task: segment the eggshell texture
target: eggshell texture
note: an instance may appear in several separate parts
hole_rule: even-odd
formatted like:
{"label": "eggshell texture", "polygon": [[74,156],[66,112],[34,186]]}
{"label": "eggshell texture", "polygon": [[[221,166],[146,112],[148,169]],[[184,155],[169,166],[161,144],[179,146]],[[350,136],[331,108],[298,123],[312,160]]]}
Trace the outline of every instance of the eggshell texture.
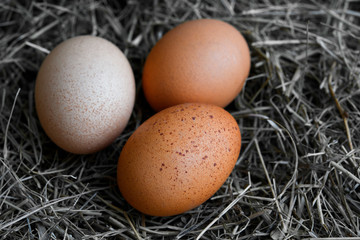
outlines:
{"label": "eggshell texture", "polygon": [[211,197],[222,185],[230,174],[238,158],[241,144],[241,136],[236,120],[225,110],[217,106],[205,104],[192,104],[188,103],[174,106],[159,112],[147,120],[133,133],[124,146],[118,161],[117,178],[120,191],[129,204],[145,214],[157,216],[167,216],[179,214],[198,206]]}
{"label": "eggshell texture", "polygon": [[78,36],[65,41],[52,50],[42,63],[37,76],[35,88],[35,98],[36,108],[41,125],[50,139],[63,149],[76,154],[86,154],[98,151],[109,145],[123,130],[127,124],[133,109],[135,97],[135,83],[133,74],[130,64],[122,52],[112,43],[102,38],[90,36]]}
{"label": "eggshell texture", "polygon": [[143,87],[144,93],[148,101],[152,108],[158,111],[173,105],[189,102],[198,102],[214,104],[223,107],[229,104],[240,92],[250,71],[250,54],[248,46],[245,40],[238,30],[229,24],[219,20],[211,19],[203,19],[185,22],[165,34],[157,43],[150,52],[146,60],[143,71]]}

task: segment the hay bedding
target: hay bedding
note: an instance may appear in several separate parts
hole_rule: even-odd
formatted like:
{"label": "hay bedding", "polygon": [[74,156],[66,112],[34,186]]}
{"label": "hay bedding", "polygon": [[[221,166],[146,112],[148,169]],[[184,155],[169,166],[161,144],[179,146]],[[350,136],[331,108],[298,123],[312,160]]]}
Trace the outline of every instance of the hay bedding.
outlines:
{"label": "hay bedding", "polygon": [[[0,239],[249,239],[356,238],[360,237],[360,170],[359,166],[360,124],[360,80],[359,75],[360,1],[285,1],[280,0],[232,1],[110,1],[36,1],[2,0],[0,4],[0,121]],[[141,86],[141,68],[150,49],[165,32],[183,21],[195,18],[219,18],[232,24],[244,34],[251,48],[252,69],[244,90],[227,109],[238,120],[243,139],[242,152],[236,167],[223,187],[209,200],[199,207],[181,215],[165,218],[145,216],[131,208],[122,198],[116,186],[116,162],[122,147],[133,131],[146,119],[153,114],[143,97]],[[82,34],[92,34],[106,38],[121,48],[130,60],[136,76],[138,95],[132,117],[125,131],[110,147],[96,154],[83,156],[72,155],[57,148],[45,135],[39,124],[34,107],[33,89],[38,68],[49,50],[65,39]]]}

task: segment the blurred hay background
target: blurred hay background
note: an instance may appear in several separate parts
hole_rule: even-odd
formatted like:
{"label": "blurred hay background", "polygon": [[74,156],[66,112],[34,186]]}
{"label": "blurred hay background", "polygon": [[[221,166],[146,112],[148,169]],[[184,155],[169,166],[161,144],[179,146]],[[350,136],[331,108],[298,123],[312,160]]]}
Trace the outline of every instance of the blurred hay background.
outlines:
{"label": "blurred hay background", "polygon": [[[283,239],[360,238],[360,68],[360,1],[356,0],[291,0],[151,1],[131,0],[127,1],[85,0],[37,1],[0,0],[0,239],[239,239]],[[165,218],[145,216],[133,209],[123,200],[116,186],[116,162],[122,147],[133,131],[153,113],[144,99],[141,87],[141,70],[146,57],[151,48],[164,33],[180,23],[194,18],[218,18],[230,23],[243,33],[251,48],[252,68],[244,89],[231,105],[226,108],[238,120],[243,140],[240,158],[232,174],[220,190],[209,200],[199,207],[181,215]],[[127,56],[135,73],[138,91],[136,105],[127,128],[110,147],[96,154],[80,156],[66,153],[50,142],[39,124],[34,107],[34,84],[39,67],[47,53],[62,41],[75,35],[90,34],[104,37],[118,46]]]}

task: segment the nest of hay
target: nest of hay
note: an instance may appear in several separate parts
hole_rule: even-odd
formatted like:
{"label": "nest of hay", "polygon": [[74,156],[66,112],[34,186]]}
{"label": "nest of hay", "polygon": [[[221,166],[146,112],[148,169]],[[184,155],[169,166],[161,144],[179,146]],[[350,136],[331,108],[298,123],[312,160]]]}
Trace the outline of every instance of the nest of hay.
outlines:
{"label": "nest of hay", "polygon": [[[284,0],[158,1],[131,0],[127,1],[95,0],[67,1],[41,1],[2,0],[0,7],[0,239],[282,239],[355,238],[360,237],[360,58],[360,6],[358,1],[288,1]],[[122,197],[116,185],[116,165],[121,149],[132,132],[153,113],[144,99],[141,87],[141,71],[147,54],[163,34],[184,21],[197,18],[217,18],[232,24],[245,36],[251,49],[252,68],[244,89],[226,109],[237,119],[242,133],[242,150],[235,168],[226,182],[214,196],[199,207],[180,215],[169,217],[153,217],[143,215],[129,206]],[[65,152],[51,142],[40,127],[34,107],[34,85],[38,68],[48,52],[61,42],[71,37],[84,34],[100,36],[116,44],[127,56],[134,70],[137,86],[137,100],[130,122],[125,130],[112,145],[100,152],[90,155],[76,155]]]}

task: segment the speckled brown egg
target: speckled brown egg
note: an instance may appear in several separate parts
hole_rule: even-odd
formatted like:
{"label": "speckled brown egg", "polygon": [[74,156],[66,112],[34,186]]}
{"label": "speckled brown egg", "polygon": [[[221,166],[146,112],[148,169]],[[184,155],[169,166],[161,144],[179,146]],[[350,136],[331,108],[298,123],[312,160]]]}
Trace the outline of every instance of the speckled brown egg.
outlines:
{"label": "speckled brown egg", "polygon": [[174,106],[161,111],[156,114],[143,123],[131,136],[123,148],[118,162],[117,175],[118,186],[123,196],[129,204],[145,214],[157,216],[168,216],[182,213],[198,206],[211,197],[222,185],[230,174],[238,158],[241,144],[241,136],[237,122],[227,111],[217,106],[205,104],[193,104],[189,103]]}
{"label": "speckled brown egg", "polygon": [[35,87],[35,98],[36,108],[41,125],[52,141],[65,150],[77,154],[87,154],[101,150],[113,142],[126,126],[131,115],[135,99],[135,85],[134,76],[130,65],[124,54],[112,43],[100,37],[88,36],[80,36],[66,40],[53,49],[43,62],[39,70]]}
{"label": "speckled brown egg", "polygon": [[230,103],[240,92],[249,73],[250,67],[250,53],[247,43],[239,31],[231,25],[223,21],[212,19],[202,19],[185,22],[179,25],[168,32],[158,41],[149,54],[146,60],[143,71],[143,89],[147,100],[154,110],[158,111],[173,105],[189,102],[199,102],[212,104],[224,107]]}

